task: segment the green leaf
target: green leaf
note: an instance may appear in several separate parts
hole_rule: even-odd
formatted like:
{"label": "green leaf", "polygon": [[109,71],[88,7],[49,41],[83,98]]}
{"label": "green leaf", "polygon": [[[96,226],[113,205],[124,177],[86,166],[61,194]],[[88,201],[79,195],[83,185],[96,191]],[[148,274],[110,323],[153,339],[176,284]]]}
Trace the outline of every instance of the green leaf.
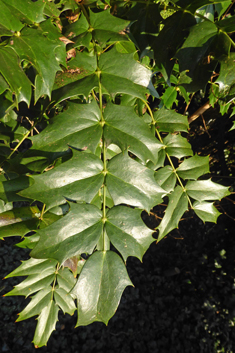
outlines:
{"label": "green leaf", "polygon": [[119,146],[123,150],[128,148],[131,152],[137,156],[144,162],[146,162],[150,159],[156,163],[157,161],[159,151],[162,147],[162,145],[152,134],[146,123],[140,118],[136,115],[132,107],[120,106],[109,103],[106,108],[104,112],[105,125],[104,128],[104,137],[108,144],[113,143]]}
{"label": "green leaf", "polygon": [[[100,111],[96,102],[93,101],[89,104],[80,104],[76,102],[69,102],[68,108],[62,113],[50,120],[50,124],[38,135],[31,138],[33,145],[32,154],[35,150],[44,151],[48,153],[63,151],[68,150],[68,145],[83,150],[91,150],[94,154],[102,135],[102,129],[100,123]],[[66,126],[64,123],[66,120]]]}
{"label": "green leaf", "polygon": [[95,155],[83,152],[79,152],[73,149],[73,157],[66,162],[61,164],[57,167],[41,175],[34,175],[34,184],[29,188],[19,193],[21,196],[28,197],[32,199],[38,200],[46,204],[48,209],[64,203],[66,198],[70,200],[90,202],[97,193],[103,182],[104,177],[102,173],[103,167],[102,161]]}
{"label": "green leaf", "polygon": [[24,197],[20,196],[17,194],[15,194],[24,189],[32,185],[32,179],[28,177],[24,176],[20,176],[20,177],[15,179],[3,181],[4,182],[0,182],[0,199],[5,200],[3,201],[8,202],[26,200]]}
{"label": "green leaf", "polygon": [[200,202],[213,200],[217,199],[221,199],[226,196],[230,194],[227,187],[225,187],[219,184],[215,183],[210,180],[201,180],[199,181],[188,181],[185,188],[189,196],[196,200],[200,201]]}
{"label": "green leaf", "polygon": [[[44,15],[43,17],[43,12],[45,4],[45,1],[41,0],[37,0],[37,2],[33,2],[30,0],[17,1],[13,0],[1,0],[1,2],[5,3],[8,7],[11,13],[22,22],[29,23],[29,24],[34,23],[38,23],[45,20]],[[12,30],[14,29],[12,28],[8,28]]]}
{"label": "green leaf", "polygon": [[162,197],[166,195],[166,191],[161,188],[154,179],[154,171],[131,159],[127,153],[117,155],[110,160],[108,164],[108,173],[106,177],[107,186],[110,194],[113,199],[115,205],[122,204],[122,203],[145,209],[149,212],[151,208],[162,201]]}
{"label": "green leaf", "polygon": [[178,131],[188,132],[189,125],[188,123],[188,119],[187,117],[177,113],[176,112],[172,110],[168,110],[164,108],[162,108],[154,113],[154,118],[156,122],[156,126],[159,131],[169,132],[172,133]]}
{"label": "green leaf", "polygon": [[228,18],[226,18],[222,20],[218,21],[215,23],[218,28],[223,31],[230,33],[235,31],[235,17],[234,15]]}
{"label": "green leaf", "polygon": [[217,63],[214,59],[218,59],[224,55],[227,56],[230,48],[230,40],[223,32],[219,32],[215,24],[209,21],[203,21],[192,27],[191,27],[189,36],[185,41],[183,45],[177,53],[177,58],[179,61],[180,72],[185,72],[179,79],[179,85],[182,85],[189,92],[193,92],[205,87],[211,76],[211,73],[214,69]]}
{"label": "green leaf", "polygon": [[87,204],[71,204],[71,211],[65,216],[46,228],[37,232],[40,237],[40,240],[29,255],[35,258],[54,258],[61,264],[70,257],[84,253],[92,253],[101,235],[103,227],[102,218],[102,213],[96,206]]}
{"label": "green leaf", "polygon": [[235,84],[235,67],[234,63],[235,59],[235,53],[231,53],[229,58],[227,57],[223,57],[220,61],[221,67],[219,76],[215,82],[219,87],[219,93],[220,97],[225,97],[230,95],[230,91],[234,90]]}
{"label": "green leaf", "polygon": [[171,109],[172,105],[176,102],[177,94],[176,88],[171,86],[166,89],[161,98],[163,103],[167,109]]}
{"label": "green leaf", "polygon": [[95,321],[99,321],[103,322],[107,325],[110,319],[116,311],[122,294],[126,286],[132,285],[123,262],[117,254],[111,251],[97,251],[91,255],[84,266],[77,283],[72,293],[76,294],[78,309],[78,318],[76,326],[85,326]]}
{"label": "green leaf", "polygon": [[74,301],[70,295],[62,288],[55,287],[54,296],[56,304],[61,308],[64,313],[64,314],[67,313],[70,315],[74,315],[73,314],[76,309],[76,305],[75,307]]}
{"label": "green leaf", "polygon": [[77,81],[81,79],[94,73],[97,67],[97,61],[95,55],[92,53],[88,53],[84,51],[82,52],[76,52],[76,57],[70,60],[67,65],[67,69],[65,69],[61,72],[57,72],[55,82],[53,88],[54,89],[59,88],[68,85],[69,83]]}
{"label": "green leaf", "polygon": [[11,236],[22,236],[32,230],[37,228],[37,224],[39,223],[40,212],[36,205],[31,207],[27,207],[15,208],[12,210],[0,213],[0,239]]}
{"label": "green leaf", "polygon": [[1,16],[0,20],[1,28],[4,28],[0,30],[2,31],[1,35],[3,35],[6,30],[7,29],[11,31],[20,31],[24,25],[21,22],[15,15],[11,8],[10,9],[4,1],[0,1],[0,10]]}
{"label": "green leaf", "polygon": [[14,38],[13,48],[19,56],[21,61],[24,60],[30,61],[37,71],[37,74],[35,82],[35,102],[43,95],[47,95],[50,99],[56,72],[61,70],[58,62],[56,56],[56,49],[57,51],[59,46],[64,48],[64,59],[66,54],[65,49],[65,44],[59,40],[60,35],[59,31],[57,40],[51,40],[47,32],[45,32],[45,28],[48,32],[52,26],[52,32],[54,28],[50,20],[47,20],[47,25],[43,22],[38,29],[25,27],[21,32],[20,36]]}
{"label": "green leaf", "polygon": [[168,205],[165,212],[164,216],[160,224],[157,228],[159,230],[158,241],[159,241],[164,237],[172,230],[178,227],[178,224],[181,218],[187,209],[188,207],[188,201],[187,196],[182,187],[178,185],[170,195]]}
{"label": "green leaf", "polygon": [[191,0],[173,0],[173,4],[174,3],[183,8],[189,10],[187,11],[195,12],[197,9],[202,7],[208,4],[214,3],[218,3],[227,2],[227,0]]}
{"label": "green leaf", "polygon": [[58,321],[58,313],[59,309],[57,305],[53,302],[55,301],[50,300],[49,304],[45,307],[42,310],[37,320],[39,320],[38,321],[33,341],[35,348],[39,348],[45,345],[46,345],[47,342],[51,334],[55,329],[56,322]]}
{"label": "green leaf", "polygon": [[7,82],[14,93],[16,98],[16,103],[23,101],[28,105],[29,105],[31,97],[31,83],[25,74],[20,66],[18,57],[11,48],[1,47],[0,48],[0,63],[1,61],[0,71],[4,78]]}
{"label": "green leaf", "polygon": [[134,256],[140,259],[141,261],[144,254],[149,247],[151,243],[155,240],[152,236],[152,231],[145,225],[141,219],[141,210],[133,209],[127,207],[121,206],[117,206],[109,210],[107,214],[107,220],[105,224],[105,229],[109,238],[112,243],[117,249],[121,254],[125,262],[128,256]]}
{"label": "green leaf", "polygon": [[59,272],[58,270],[57,280],[59,287],[59,288],[64,289],[67,293],[71,291],[75,284],[77,280],[76,280],[71,272],[68,268],[60,268]]}
{"label": "green leaf", "polygon": [[49,286],[41,290],[35,295],[32,298],[30,302],[20,314],[16,321],[17,322],[28,319],[29,318],[40,314],[42,310],[46,307],[51,300],[52,294],[52,288],[53,287]]}
{"label": "green leaf", "polygon": [[41,273],[39,273],[32,275],[28,276],[24,281],[14,287],[14,289],[6,294],[5,295],[5,296],[9,296],[22,295],[27,297],[32,294],[40,290],[49,286],[52,282],[55,276],[55,268],[53,269],[49,267]]}
{"label": "green leaf", "polygon": [[[189,27],[193,26],[196,22],[196,21],[193,15],[187,12],[178,11],[169,17],[163,22],[164,26],[157,37],[156,37],[152,46],[154,50],[154,57],[156,61],[156,64],[159,70],[163,75],[164,78],[170,86],[170,77],[174,64],[175,60],[171,60],[175,57],[177,49],[181,46],[189,31]],[[160,50],[159,48],[164,48],[164,50]]]}
{"label": "green leaf", "polygon": [[184,160],[177,169],[177,173],[181,178],[186,179],[191,179],[195,180],[199,177],[207,173],[209,173],[209,156],[203,157],[196,155],[192,157]]}
{"label": "green leaf", "polygon": [[174,190],[174,189],[176,182],[176,172],[175,174],[171,166],[165,166],[157,171],[155,174],[155,178],[159,185],[165,190],[169,193]]}
{"label": "green leaf", "polygon": [[54,271],[55,273],[55,267],[57,263],[57,261],[50,259],[37,259],[31,258],[25,261],[22,261],[22,264],[17,268],[5,277],[6,278],[17,276],[25,276],[39,274],[44,271],[46,270],[46,271],[50,270],[52,274]]}
{"label": "green leaf", "polygon": [[103,11],[96,13],[90,11],[90,25],[92,29],[92,35],[95,40],[101,45],[107,42],[119,42],[124,40],[128,40],[127,35],[122,31],[127,27],[129,22],[113,16],[110,12],[106,10],[107,11]]}
{"label": "green leaf", "polygon": [[178,135],[168,134],[163,140],[164,145],[165,143],[166,148],[166,152],[171,156],[173,156],[179,158],[179,159],[185,156],[189,156],[194,154],[193,153],[191,146],[188,142],[186,138],[183,138],[179,133]]}
{"label": "green leaf", "polygon": [[197,201],[193,203],[193,209],[199,218],[204,222],[211,222],[216,223],[218,217],[221,213],[214,207],[213,203],[205,202],[199,202]]}
{"label": "green leaf", "polygon": [[114,48],[114,49],[105,53],[100,56],[99,63],[99,68],[101,71],[101,82],[104,88],[114,97],[119,93],[125,93],[145,100],[146,87],[150,92],[154,96],[158,96],[154,87],[151,80],[152,72],[136,61],[135,61],[133,57],[133,53],[128,54],[124,54],[120,53]]}

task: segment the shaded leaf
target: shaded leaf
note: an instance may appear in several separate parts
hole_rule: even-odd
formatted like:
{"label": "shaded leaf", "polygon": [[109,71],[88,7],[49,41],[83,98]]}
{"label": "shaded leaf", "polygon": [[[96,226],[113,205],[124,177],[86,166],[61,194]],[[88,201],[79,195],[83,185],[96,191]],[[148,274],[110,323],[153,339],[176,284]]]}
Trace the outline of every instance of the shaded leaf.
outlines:
{"label": "shaded leaf", "polygon": [[37,224],[39,223],[40,212],[36,205],[31,207],[27,207],[15,208],[12,210],[4,212],[0,214],[0,239],[11,236],[23,236],[28,232],[32,230],[37,228]]}
{"label": "shaded leaf", "polygon": [[223,57],[220,61],[221,67],[219,76],[215,82],[219,87],[219,93],[220,97],[225,97],[230,95],[231,94],[235,87],[235,53],[231,53],[229,58],[227,57]]}
{"label": "shaded leaf", "polygon": [[126,286],[132,285],[123,262],[117,254],[111,251],[97,251],[90,256],[83,268],[73,292],[76,295],[78,307],[78,318],[76,326],[84,326],[96,321],[101,321],[107,324],[116,311],[121,298],[121,296]]}

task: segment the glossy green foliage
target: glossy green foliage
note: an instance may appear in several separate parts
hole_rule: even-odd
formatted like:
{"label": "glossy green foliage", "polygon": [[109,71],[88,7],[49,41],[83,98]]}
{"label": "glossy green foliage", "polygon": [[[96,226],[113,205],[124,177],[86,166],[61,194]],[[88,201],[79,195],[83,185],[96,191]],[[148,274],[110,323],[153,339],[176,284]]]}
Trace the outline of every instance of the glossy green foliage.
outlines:
{"label": "glossy green foliage", "polygon": [[[205,86],[216,66],[220,63],[220,73],[214,84],[221,100],[227,95],[233,100],[235,76],[234,65],[234,53],[230,53],[232,41],[228,33],[235,31],[232,19],[221,17],[231,2],[215,1],[173,1],[165,10],[160,3],[129,2],[128,6],[113,2],[86,5],[74,0],[49,1],[13,0],[0,0],[0,34],[1,38],[0,55],[0,141],[1,145],[0,162],[0,238],[19,235],[22,240],[17,246],[31,249],[29,259],[6,277],[27,277],[6,295],[23,295],[32,299],[19,315],[17,322],[37,315],[37,325],[33,342],[36,348],[45,345],[56,325],[59,310],[72,315],[77,308],[77,326],[87,325],[95,321],[107,323],[116,311],[124,289],[132,283],[127,273],[126,261],[130,255],[141,260],[152,242],[159,241],[175,228],[186,211],[191,208],[203,221],[216,222],[219,213],[212,202],[229,194],[227,188],[208,180],[209,158],[195,155],[187,139],[188,123],[187,117],[172,110],[180,92],[188,103],[190,93]],[[142,220],[141,214],[162,203],[168,204],[163,218],[157,229],[149,229]],[[159,97],[156,71],[160,74],[166,88],[161,97],[157,109],[152,110],[148,102]],[[175,69],[176,57],[179,63],[177,75],[173,75]]]}

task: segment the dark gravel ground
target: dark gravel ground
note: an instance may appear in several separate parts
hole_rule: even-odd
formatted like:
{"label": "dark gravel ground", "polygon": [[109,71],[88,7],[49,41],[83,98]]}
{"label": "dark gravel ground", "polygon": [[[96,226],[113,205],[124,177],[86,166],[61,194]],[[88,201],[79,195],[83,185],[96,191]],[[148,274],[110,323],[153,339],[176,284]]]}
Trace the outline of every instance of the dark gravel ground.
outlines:
{"label": "dark gravel ground", "polygon": [[[211,224],[204,225],[199,219],[191,218],[181,222],[179,230],[174,231],[166,238],[158,244],[153,243],[145,256],[142,264],[135,258],[128,259],[127,266],[130,277],[136,288],[129,287],[125,290],[116,314],[110,321],[107,327],[101,323],[94,323],[90,326],[74,329],[76,317],[65,316],[61,315],[60,320],[46,347],[41,348],[40,352],[89,353],[97,352],[120,353],[138,352],[171,353],[183,352],[190,353],[235,352],[235,286],[234,282],[235,272],[235,260],[234,221],[222,214],[217,225]],[[32,344],[33,335],[36,324],[34,318],[18,323],[14,323],[17,315],[27,303],[23,297],[6,297],[1,299],[0,314],[0,352],[12,352],[23,353],[36,351]],[[17,242],[17,238],[4,240],[1,244],[0,251],[0,273],[2,278],[20,264],[20,260],[27,258],[27,252],[12,245]],[[17,279],[11,278],[2,282],[1,287],[2,294],[7,293],[17,283]],[[230,205],[230,212],[234,211]]]}

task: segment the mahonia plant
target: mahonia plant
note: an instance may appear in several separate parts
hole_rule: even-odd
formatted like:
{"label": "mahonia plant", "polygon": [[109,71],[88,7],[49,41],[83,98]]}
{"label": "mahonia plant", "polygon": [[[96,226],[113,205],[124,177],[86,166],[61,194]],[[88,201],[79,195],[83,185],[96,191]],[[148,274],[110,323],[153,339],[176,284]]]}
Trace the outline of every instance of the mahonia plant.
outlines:
{"label": "mahonia plant", "polygon": [[[0,41],[0,140],[1,144],[0,207],[0,239],[18,235],[22,240],[17,246],[31,250],[30,258],[5,277],[27,277],[4,296],[21,295],[32,299],[19,315],[17,322],[37,315],[37,325],[33,341],[36,348],[46,345],[58,319],[59,310],[72,315],[77,310],[77,326],[84,326],[96,321],[107,323],[116,311],[124,289],[132,284],[126,269],[126,261],[129,256],[134,256],[141,260],[151,243],[156,240],[141,218],[143,210],[147,212],[164,201],[168,204],[163,218],[156,230],[159,241],[178,225],[183,214],[190,207],[202,221],[216,222],[219,213],[212,203],[229,194],[228,188],[215,183],[205,177],[209,170],[209,157],[195,156],[187,139],[188,118],[170,108],[178,93],[187,99],[191,93],[204,88],[216,67],[220,73],[213,85],[222,99],[228,96],[231,102],[235,81],[234,54],[229,51],[234,44],[228,33],[235,31],[234,17],[222,18],[231,1],[193,0],[174,0],[170,2],[107,1],[43,0],[0,0]],[[166,88],[163,98],[159,97],[156,72],[160,72]],[[160,100],[157,109],[151,109],[151,100]],[[172,76],[177,67],[178,73]]]}

